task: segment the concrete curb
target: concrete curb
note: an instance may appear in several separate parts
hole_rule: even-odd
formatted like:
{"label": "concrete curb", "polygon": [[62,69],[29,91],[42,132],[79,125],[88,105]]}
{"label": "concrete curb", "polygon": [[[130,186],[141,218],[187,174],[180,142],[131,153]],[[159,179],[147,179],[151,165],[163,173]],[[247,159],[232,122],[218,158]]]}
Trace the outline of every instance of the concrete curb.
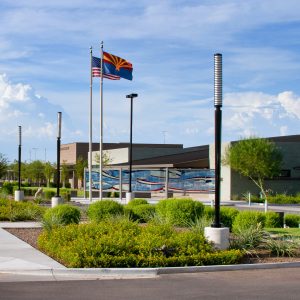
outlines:
{"label": "concrete curb", "polygon": [[56,280],[77,280],[115,278],[123,279],[136,278],[152,278],[161,275],[190,273],[213,272],[227,271],[244,270],[274,269],[287,268],[300,268],[300,261],[298,262],[285,263],[251,264],[225,265],[205,266],[180,267],[152,268],[80,268],[58,269],[48,269],[26,270],[0,270],[0,274],[9,274],[33,276],[40,276],[52,278]]}

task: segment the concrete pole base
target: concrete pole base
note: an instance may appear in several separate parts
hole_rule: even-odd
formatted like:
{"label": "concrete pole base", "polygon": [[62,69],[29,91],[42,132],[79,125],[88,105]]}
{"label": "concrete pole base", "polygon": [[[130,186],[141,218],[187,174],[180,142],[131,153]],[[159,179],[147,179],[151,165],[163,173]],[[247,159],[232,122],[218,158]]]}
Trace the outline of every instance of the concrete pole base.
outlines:
{"label": "concrete pole base", "polygon": [[130,203],[128,202],[131,201],[133,198],[134,200],[134,193],[132,192],[126,192],[126,204]]}
{"label": "concrete pole base", "polygon": [[24,191],[22,190],[16,190],[14,194],[15,198],[14,196],[15,201],[20,201],[24,200]]}
{"label": "concrete pole base", "polygon": [[225,227],[223,228],[205,227],[204,234],[208,241],[213,242],[216,249],[225,250],[229,248],[229,228]]}
{"label": "concrete pole base", "polygon": [[51,206],[52,208],[58,205],[63,204],[63,199],[64,198],[60,197],[54,196],[56,197],[52,197],[51,200]]}

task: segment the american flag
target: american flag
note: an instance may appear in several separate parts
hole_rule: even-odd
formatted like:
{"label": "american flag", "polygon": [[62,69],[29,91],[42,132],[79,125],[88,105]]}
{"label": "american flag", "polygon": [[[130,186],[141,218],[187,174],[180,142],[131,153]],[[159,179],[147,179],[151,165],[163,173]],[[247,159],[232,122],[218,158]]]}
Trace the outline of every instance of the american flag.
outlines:
{"label": "american flag", "polygon": [[[92,77],[101,77],[101,59],[93,56],[92,59]],[[112,80],[120,80],[120,76],[109,74],[107,74],[103,73],[103,78],[106,78]]]}

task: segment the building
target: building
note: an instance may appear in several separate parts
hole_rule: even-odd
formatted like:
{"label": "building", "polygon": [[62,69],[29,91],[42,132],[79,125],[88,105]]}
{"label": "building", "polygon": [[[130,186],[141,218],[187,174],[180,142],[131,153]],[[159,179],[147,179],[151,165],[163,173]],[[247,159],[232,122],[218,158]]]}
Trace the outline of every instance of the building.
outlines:
{"label": "building", "polygon": [[[214,169],[214,144],[184,148],[182,144],[132,144],[132,164],[134,169],[145,168],[151,169],[158,168],[193,169]],[[266,187],[276,193],[285,193],[292,194],[300,192],[300,135],[293,135],[291,136],[271,137],[266,139],[274,142],[280,149],[283,155],[283,164],[280,176],[271,180],[266,180]],[[221,200],[228,200],[236,197],[240,197],[245,193],[249,191],[254,194],[258,194],[259,190],[250,179],[241,176],[232,170],[227,166],[221,166]],[[109,158],[109,166],[112,168],[126,167],[129,163],[129,143],[103,143],[103,150]],[[89,143],[70,143],[61,146],[61,163],[65,163],[71,166],[75,164],[77,160],[81,155],[84,159],[88,159]],[[93,143],[93,164],[96,164],[95,159],[95,155],[99,150],[99,143]],[[226,150],[224,149],[237,141],[227,142],[222,144],[222,154]],[[76,186],[73,173],[72,178],[73,185]]]}

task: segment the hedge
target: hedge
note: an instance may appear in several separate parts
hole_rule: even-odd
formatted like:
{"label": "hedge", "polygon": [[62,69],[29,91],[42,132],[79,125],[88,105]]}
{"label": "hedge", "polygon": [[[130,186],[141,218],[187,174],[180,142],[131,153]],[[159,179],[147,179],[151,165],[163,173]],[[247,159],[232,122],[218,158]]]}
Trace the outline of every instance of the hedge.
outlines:
{"label": "hedge", "polygon": [[99,223],[74,225],[70,225],[63,227],[58,227],[49,232],[44,232],[39,236],[38,245],[41,250],[68,267],[83,268],[116,267],[159,267],[194,266],[220,264],[229,264],[240,263],[244,253],[238,250],[218,251],[213,249],[212,245],[207,242],[203,235],[187,230],[181,231],[177,231],[169,225],[156,225],[152,224],[142,227],[133,222],[124,219],[117,222],[107,220]]}

